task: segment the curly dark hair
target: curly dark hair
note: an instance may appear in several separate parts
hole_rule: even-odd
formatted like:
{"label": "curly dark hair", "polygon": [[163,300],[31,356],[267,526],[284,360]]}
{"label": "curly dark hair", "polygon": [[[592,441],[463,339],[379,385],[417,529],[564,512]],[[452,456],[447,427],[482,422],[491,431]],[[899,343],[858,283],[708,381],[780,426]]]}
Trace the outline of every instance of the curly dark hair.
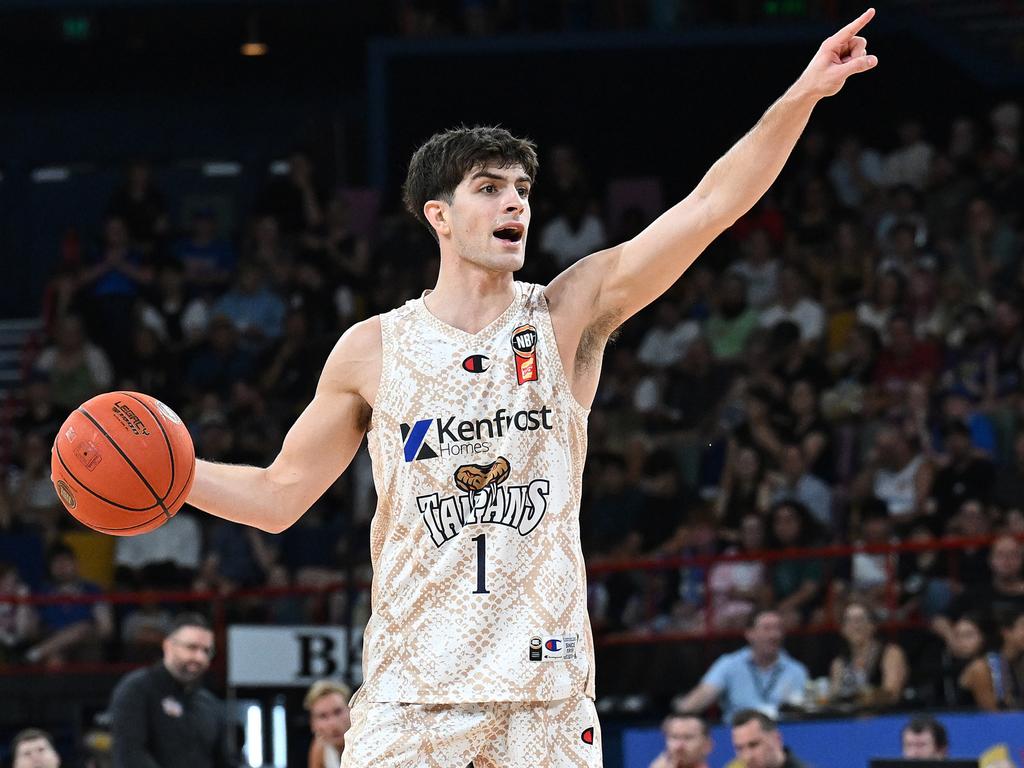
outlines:
{"label": "curly dark hair", "polygon": [[434,135],[418,148],[412,156],[403,188],[403,201],[406,209],[424,225],[437,241],[437,235],[423,214],[423,205],[430,200],[452,201],[455,189],[468,173],[486,164],[493,164],[500,168],[507,168],[520,164],[531,181],[535,179],[539,165],[535,145],[531,140],[514,137],[507,129],[491,126],[461,126]]}

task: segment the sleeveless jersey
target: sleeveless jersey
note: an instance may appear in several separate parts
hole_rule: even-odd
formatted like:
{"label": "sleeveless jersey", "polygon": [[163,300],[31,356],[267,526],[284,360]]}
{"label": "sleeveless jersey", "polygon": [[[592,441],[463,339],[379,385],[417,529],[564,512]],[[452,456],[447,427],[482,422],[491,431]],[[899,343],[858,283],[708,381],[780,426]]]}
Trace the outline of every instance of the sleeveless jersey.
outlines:
{"label": "sleeveless jersey", "polygon": [[516,282],[516,297],[504,313],[475,335],[447,325],[426,310],[422,297],[382,316],[382,375],[367,437],[379,503],[371,525],[372,613],[364,634],[362,697],[378,702],[467,703],[499,701],[548,701],[593,694],[593,647],[586,605],[586,577],[579,532],[579,509],[588,411],[574,399],[562,368],[542,287]]}

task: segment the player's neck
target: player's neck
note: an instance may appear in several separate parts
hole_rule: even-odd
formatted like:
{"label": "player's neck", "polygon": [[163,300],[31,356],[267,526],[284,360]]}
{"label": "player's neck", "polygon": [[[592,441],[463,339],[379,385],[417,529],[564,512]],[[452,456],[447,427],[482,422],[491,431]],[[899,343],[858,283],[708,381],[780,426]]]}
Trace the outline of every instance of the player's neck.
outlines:
{"label": "player's neck", "polygon": [[447,324],[470,333],[475,333],[487,326],[504,312],[515,298],[515,285],[512,273],[490,271],[475,266],[451,267],[447,268],[442,264],[437,283],[434,288],[424,297],[425,306],[433,315]]}

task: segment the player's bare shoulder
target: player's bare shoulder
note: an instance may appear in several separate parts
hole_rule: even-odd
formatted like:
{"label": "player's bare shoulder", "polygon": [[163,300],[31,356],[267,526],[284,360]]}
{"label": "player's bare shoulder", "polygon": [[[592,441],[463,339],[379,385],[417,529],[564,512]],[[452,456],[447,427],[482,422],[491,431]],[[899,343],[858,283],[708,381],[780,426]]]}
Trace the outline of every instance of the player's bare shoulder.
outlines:
{"label": "player's bare shoulder", "polygon": [[379,316],[374,316],[355,324],[345,331],[328,357],[322,373],[320,387],[329,386],[339,391],[358,394],[371,409],[375,401],[380,378],[382,361],[381,321]]}

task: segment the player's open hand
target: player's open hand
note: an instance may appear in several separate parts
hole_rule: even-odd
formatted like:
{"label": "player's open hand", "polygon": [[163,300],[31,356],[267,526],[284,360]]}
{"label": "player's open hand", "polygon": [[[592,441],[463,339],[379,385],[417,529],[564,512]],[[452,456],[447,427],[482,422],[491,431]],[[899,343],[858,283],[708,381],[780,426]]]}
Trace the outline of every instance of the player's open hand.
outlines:
{"label": "player's open hand", "polygon": [[812,93],[819,98],[835,95],[842,88],[849,76],[867,71],[875,67],[878,62],[877,56],[867,54],[867,40],[858,34],[875,15],[874,9],[870,8],[859,17],[825,40],[801,77],[802,84]]}

